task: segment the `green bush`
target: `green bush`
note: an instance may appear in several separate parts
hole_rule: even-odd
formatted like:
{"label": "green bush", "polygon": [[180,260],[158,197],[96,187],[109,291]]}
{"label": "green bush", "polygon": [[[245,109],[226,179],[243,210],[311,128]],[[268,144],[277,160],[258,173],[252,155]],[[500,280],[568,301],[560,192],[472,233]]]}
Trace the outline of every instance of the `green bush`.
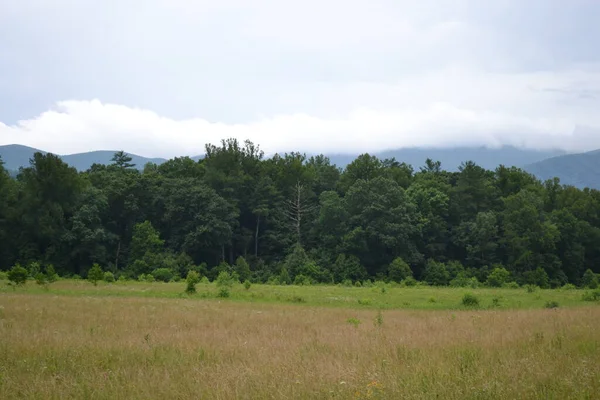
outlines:
{"label": "green bush", "polygon": [[230,297],[230,292],[229,287],[224,286],[219,288],[218,297],[222,298],[226,298]]}
{"label": "green bush", "polygon": [[138,281],[141,282],[145,282],[146,280],[146,274],[140,274],[138,277]]}
{"label": "green bush", "polygon": [[409,287],[413,287],[416,286],[418,282],[417,281],[414,277],[410,276],[401,281],[401,286]]}
{"label": "green bush", "polygon": [[51,264],[49,264],[46,268],[46,274],[48,282],[52,283],[57,281],[59,277],[55,270],[53,265]]}
{"label": "green bush", "polygon": [[352,284],[352,280],[348,279],[346,279],[342,281],[342,285],[346,287],[350,287],[354,284]]}
{"label": "green bush", "polygon": [[229,288],[233,286],[234,282],[234,277],[226,271],[221,271],[217,277],[216,282],[217,287],[224,287]]}
{"label": "green bush", "polygon": [[502,288],[512,289],[519,289],[520,287],[518,283],[513,281],[503,284]]}
{"label": "green bush", "polygon": [[507,282],[510,276],[510,272],[504,268],[497,267],[492,270],[488,276],[486,281],[486,285],[492,287],[500,287]]}
{"label": "green bush", "polygon": [[146,274],[145,277],[145,281],[149,283],[155,282],[155,279],[153,275],[151,274]]}
{"label": "green bush", "polygon": [[109,271],[106,271],[104,274],[103,280],[108,283],[112,283],[115,282],[115,278],[113,273]]}
{"label": "green bush", "polygon": [[12,282],[16,285],[19,286],[25,284],[27,280],[29,274],[28,270],[18,264],[16,264],[7,274],[7,276],[8,280]]}
{"label": "green bush", "polygon": [[559,307],[559,303],[556,301],[549,301],[545,303],[545,308],[554,309],[552,308],[557,308]]}
{"label": "green bush", "polygon": [[578,288],[575,285],[568,283],[564,285],[563,285],[561,289],[564,290],[575,290]]}
{"label": "green bush", "polygon": [[7,273],[3,271],[0,271],[0,280],[6,280],[7,278]]}
{"label": "green bush", "polygon": [[598,288],[600,279],[597,277],[599,276],[589,269],[587,269],[584,273],[582,277],[581,282],[582,287],[591,289],[595,289]]}
{"label": "green bush", "polygon": [[204,284],[210,284],[210,281],[207,276],[204,276],[201,278],[199,283]]}
{"label": "green bush", "polygon": [[541,289],[538,286],[530,284],[526,285],[525,284],[525,288],[528,293],[533,293],[539,289]]}
{"label": "green bush", "polygon": [[413,277],[413,273],[410,267],[402,258],[398,257],[399,258],[394,259],[388,267],[388,276],[390,280],[400,283],[402,281],[410,277]]}
{"label": "green bush", "polygon": [[312,283],[309,277],[302,275],[297,275],[294,280],[294,285],[303,286],[310,286]]}
{"label": "green bush", "polygon": [[480,287],[480,283],[476,277],[468,277],[465,272],[459,272],[457,276],[449,282],[451,287],[468,287],[474,289]]}
{"label": "green bush", "polygon": [[28,267],[28,270],[29,276],[35,279],[35,277],[41,270],[40,264],[37,262],[31,262]]}
{"label": "green bush", "polygon": [[587,301],[599,301],[600,299],[600,289],[596,289],[596,290],[585,292],[582,296],[582,300]]}
{"label": "green bush", "polygon": [[250,289],[252,285],[250,281],[248,280],[247,279],[244,283],[244,287],[247,291],[248,290]]}
{"label": "green bush", "polygon": [[152,275],[156,281],[164,282],[168,282],[173,278],[174,274],[172,270],[168,268],[157,268],[152,271]]}
{"label": "green bush", "polygon": [[127,280],[125,276],[124,275],[120,275],[118,279],[118,282],[126,282]]}
{"label": "green bush", "polygon": [[40,285],[45,285],[47,284],[47,280],[45,275],[41,272],[37,272],[34,278],[37,284]]}
{"label": "green bush", "polygon": [[470,293],[466,293],[463,295],[462,302],[463,306],[470,307],[478,307],[479,305],[479,299],[474,295]]}
{"label": "green bush", "polygon": [[104,274],[101,267],[96,263],[94,263],[92,267],[88,272],[87,278],[89,282],[90,282],[96,286],[98,281],[99,281],[103,280],[104,276]]}
{"label": "green bush", "polygon": [[200,280],[200,278],[199,273],[193,270],[189,270],[186,279],[186,288],[185,292],[189,294],[191,294],[196,293],[196,285]]}
{"label": "green bush", "polygon": [[450,274],[445,264],[443,263],[432,260],[429,260],[426,265],[424,272],[424,280],[431,285],[436,286],[444,286],[449,284],[450,278]]}
{"label": "green bush", "polygon": [[79,275],[77,274],[73,274],[75,275],[72,275],[71,279],[76,280],[80,280],[83,278]]}

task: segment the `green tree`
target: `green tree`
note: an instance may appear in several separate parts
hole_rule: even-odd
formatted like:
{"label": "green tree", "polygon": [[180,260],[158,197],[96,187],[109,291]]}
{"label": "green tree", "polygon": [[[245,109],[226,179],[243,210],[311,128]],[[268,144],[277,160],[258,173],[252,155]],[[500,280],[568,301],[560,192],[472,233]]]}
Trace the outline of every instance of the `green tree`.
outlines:
{"label": "green tree", "polygon": [[491,272],[488,276],[486,283],[487,286],[494,287],[500,287],[504,284],[507,283],[510,277],[510,272],[504,268],[496,267]]}
{"label": "green tree", "polygon": [[392,261],[388,268],[388,276],[392,281],[399,282],[403,281],[405,279],[413,276],[412,269],[411,271],[410,267],[402,258],[398,257]]}
{"label": "green tree", "polygon": [[425,267],[423,279],[431,285],[438,286],[443,286],[448,285],[451,277],[444,263],[434,261],[429,259]]}
{"label": "green tree", "polygon": [[104,272],[103,272],[101,267],[97,264],[93,264],[93,265],[88,272],[87,279],[95,286],[96,286],[98,281],[102,281],[104,277]]}

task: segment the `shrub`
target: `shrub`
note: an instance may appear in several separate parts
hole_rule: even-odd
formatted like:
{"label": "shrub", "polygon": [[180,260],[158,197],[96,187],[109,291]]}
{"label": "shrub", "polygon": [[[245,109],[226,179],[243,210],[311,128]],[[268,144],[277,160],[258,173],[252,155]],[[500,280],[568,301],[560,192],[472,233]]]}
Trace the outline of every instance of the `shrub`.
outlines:
{"label": "shrub", "polygon": [[355,287],[362,287],[362,286],[361,282],[357,280],[354,284]]}
{"label": "shrub", "polygon": [[584,273],[582,277],[581,282],[582,287],[588,288],[590,289],[594,289],[598,288],[599,284],[599,280],[598,275],[589,269],[587,269]]}
{"label": "shrub", "polygon": [[35,276],[40,272],[41,272],[40,264],[36,262],[31,262],[28,267],[28,270],[29,276],[35,279]]}
{"label": "shrub", "polygon": [[409,277],[413,277],[413,273],[410,267],[402,258],[398,257],[392,261],[392,262],[388,267],[388,276],[392,281],[399,282],[403,281]]}
{"label": "shrub", "polygon": [[492,298],[492,307],[499,307],[502,299],[500,297],[496,296]]}
{"label": "shrub", "polygon": [[115,282],[115,278],[113,273],[109,271],[106,271],[103,278],[105,282],[110,283]]}
{"label": "shrub", "polygon": [[87,279],[96,286],[98,281],[100,281],[104,278],[104,274],[101,267],[96,263],[94,263],[92,267],[88,272]]}
{"label": "shrub", "polygon": [[462,302],[463,306],[470,307],[478,307],[479,305],[479,299],[474,295],[470,293],[466,293],[463,295]]}
{"label": "shrub", "polygon": [[583,294],[582,299],[582,300],[587,301],[599,301],[600,299],[600,289],[595,289],[597,290],[590,291]]}
{"label": "shrub", "polygon": [[228,287],[222,286],[224,287],[220,287],[218,294],[218,297],[222,298],[226,298],[230,297],[230,292]]}
{"label": "shrub", "polygon": [[155,279],[153,275],[151,274],[146,274],[145,277],[145,281],[149,283],[155,282]]}
{"label": "shrub", "polygon": [[559,307],[559,303],[556,301],[549,301],[545,303],[545,308],[554,309],[552,308],[557,308]]}
{"label": "shrub", "polygon": [[414,277],[411,276],[406,278],[401,282],[401,286],[412,287],[416,286],[418,282],[417,281]]}
{"label": "shrub", "polygon": [[248,280],[247,279],[244,283],[244,287],[247,291],[248,290],[251,288],[251,282]]}
{"label": "shrub", "polygon": [[491,272],[488,276],[486,281],[486,285],[492,287],[500,287],[507,282],[510,276],[510,272],[504,268],[496,267]]}
{"label": "shrub", "polygon": [[74,274],[71,278],[71,279],[76,280],[80,280],[83,278],[78,274]]}
{"label": "shrub", "polygon": [[51,264],[46,267],[46,273],[48,282],[52,283],[57,281],[59,277],[55,270],[53,265]]}
{"label": "shrub", "polygon": [[17,286],[25,284],[27,280],[29,272],[23,267],[22,267],[18,264],[17,264],[7,273],[7,277],[9,281],[13,282]]}
{"label": "shrub", "polygon": [[535,285],[529,284],[524,286],[526,287],[525,288],[528,293],[533,293],[539,289],[539,287]]}
{"label": "shrub", "polygon": [[216,282],[217,287],[225,287],[229,288],[233,286],[234,280],[234,279],[231,274],[230,274],[226,271],[221,271],[217,277]]}
{"label": "shrub", "polygon": [[361,321],[359,319],[355,318],[349,318],[347,321],[348,323],[353,325],[356,329],[361,323]]}
{"label": "shrub", "polygon": [[309,277],[302,275],[297,275],[294,280],[294,285],[305,286],[310,286],[312,282],[311,281]]}
{"label": "shrub", "polygon": [[478,288],[480,285],[480,283],[476,277],[468,277],[466,273],[464,272],[459,272],[457,276],[452,280],[450,282],[450,286],[453,287],[461,287]]}
{"label": "shrub", "polygon": [[503,284],[502,288],[512,289],[519,289],[520,287],[518,283],[513,281]]}
{"label": "shrub", "polygon": [[534,270],[525,272],[523,275],[525,282],[529,284],[538,286],[542,288],[546,289],[550,287],[550,282],[549,277],[546,271],[541,267],[539,267]]}
{"label": "shrub", "polygon": [[7,279],[7,275],[6,272],[2,271],[0,271],[0,280],[5,280]]}
{"label": "shrub", "polygon": [[240,280],[245,281],[251,278],[251,272],[250,267],[245,258],[241,256],[237,258],[235,266],[235,271],[239,276]]}
{"label": "shrub", "polygon": [[203,276],[200,280],[199,283],[204,284],[210,284],[210,281],[207,276]]}
{"label": "shrub", "polygon": [[141,282],[147,281],[146,280],[146,274],[140,274],[138,277],[138,281]]}
{"label": "shrub", "polygon": [[47,280],[45,275],[41,272],[37,272],[34,278],[37,284],[39,285],[43,285],[47,284]]}
{"label": "shrub", "polygon": [[157,268],[152,271],[152,275],[156,281],[167,282],[168,282],[173,278],[174,274],[172,270],[168,268]]}
{"label": "shrub", "polygon": [[438,286],[443,286],[448,284],[450,280],[450,275],[444,263],[433,261],[435,260],[429,260],[426,265],[424,273],[424,280],[431,285]]}
{"label": "shrub", "polygon": [[199,273],[193,270],[189,270],[186,279],[186,288],[185,292],[189,294],[197,293],[196,292],[196,285],[200,280]]}
{"label": "shrub", "polygon": [[574,290],[578,288],[575,285],[568,283],[564,285],[563,285],[561,289],[564,290]]}
{"label": "shrub", "polygon": [[342,285],[347,287],[351,287],[352,285],[352,280],[348,279],[344,279],[346,280],[343,280]]}
{"label": "shrub", "polygon": [[127,279],[126,278],[124,275],[120,275],[118,279],[119,282],[126,282]]}

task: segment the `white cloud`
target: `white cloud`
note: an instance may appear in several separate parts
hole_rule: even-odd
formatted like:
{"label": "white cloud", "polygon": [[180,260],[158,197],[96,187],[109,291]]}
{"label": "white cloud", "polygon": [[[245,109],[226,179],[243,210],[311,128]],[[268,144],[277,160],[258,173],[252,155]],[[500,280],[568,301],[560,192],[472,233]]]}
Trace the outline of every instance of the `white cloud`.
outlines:
{"label": "white cloud", "polygon": [[[253,140],[267,151],[358,152],[408,146],[479,144],[495,145],[508,144],[539,148],[555,147],[575,151],[599,148],[600,58],[590,39],[600,32],[596,19],[600,6],[591,0],[576,0],[568,4],[560,0],[503,1],[459,0],[307,0],[300,2],[276,0],[222,0],[127,0],[116,2],[23,0],[0,2],[0,122],[0,144],[21,143],[62,154],[99,149],[121,149],[149,156],[194,155],[203,151],[204,144],[229,137]],[[56,109],[41,112],[54,103]]]}
{"label": "white cloud", "polygon": [[[150,111],[94,101],[62,101],[55,109],[12,126],[0,126],[0,144],[20,143],[63,154],[101,149],[120,149],[148,156],[162,156],[195,155],[203,152],[205,142],[216,143],[225,138],[249,139],[258,144],[267,152],[300,151],[324,153],[377,151],[393,148],[420,146],[486,145],[511,145],[530,148],[560,148],[569,151],[581,151],[600,148],[600,135],[592,134],[600,125],[600,117],[596,111],[600,103],[599,98],[581,96],[581,92],[600,94],[600,71],[590,68],[554,73],[511,74],[489,74],[470,69],[454,68],[389,85],[373,84],[332,85],[310,91],[318,96],[320,91],[327,101],[345,98],[368,105],[324,116],[296,113],[272,115],[238,124],[213,122],[198,118],[178,120],[163,117]],[[589,130],[575,129],[580,125],[593,128]]]}

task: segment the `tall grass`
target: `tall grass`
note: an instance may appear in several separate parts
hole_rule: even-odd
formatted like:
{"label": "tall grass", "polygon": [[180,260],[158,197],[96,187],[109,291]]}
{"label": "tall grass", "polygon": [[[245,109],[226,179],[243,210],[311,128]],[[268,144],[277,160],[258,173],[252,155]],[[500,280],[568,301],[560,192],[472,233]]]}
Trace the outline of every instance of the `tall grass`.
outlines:
{"label": "tall grass", "polygon": [[373,321],[381,311],[355,308],[317,308],[310,306],[179,299],[73,296],[13,293],[2,293],[0,299],[0,399],[357,399],[362,398],[411,399],[547,399],[594,398],[600,391],[600,307],[498,311],[385,311],[381,312],[382,324],[364,323],[353,326],[347,320]]}

